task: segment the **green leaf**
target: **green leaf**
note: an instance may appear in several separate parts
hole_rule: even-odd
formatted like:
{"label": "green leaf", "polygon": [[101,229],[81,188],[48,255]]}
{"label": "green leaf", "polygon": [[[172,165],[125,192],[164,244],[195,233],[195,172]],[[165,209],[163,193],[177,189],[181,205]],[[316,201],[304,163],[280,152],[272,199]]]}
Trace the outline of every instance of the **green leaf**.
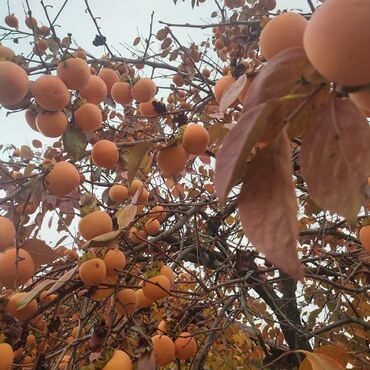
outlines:
{"label": "green leaf", "polygon": [[72,128],[67,129],[63,136],[63,145],[65,150],[73,160],[79,160],[84,156],[87,145],[87,141],[86,136],[82,131],[76,128],[70,127]]}
{"label": "green leaf", "polygon": [[142,164],[143,160],[145,157],[148,151],[152,146],[153,144],[149,142],[141,142],[133,147],[130,152],[129,152],[127,161],[128,173],[128,186],[130,186],[135,177],[138,170]]}

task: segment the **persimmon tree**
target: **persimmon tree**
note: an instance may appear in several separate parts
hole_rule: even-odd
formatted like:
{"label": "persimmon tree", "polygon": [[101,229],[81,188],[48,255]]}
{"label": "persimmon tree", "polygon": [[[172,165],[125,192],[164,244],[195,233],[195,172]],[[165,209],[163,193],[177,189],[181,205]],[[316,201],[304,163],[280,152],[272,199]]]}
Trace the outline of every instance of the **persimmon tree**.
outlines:
{"label": "persimmon tree", "polygon": [[[28,123],[32,146],[3,143],[0,167],[1,198],[0,244],[0,370],[20,369],[213,369],[369,369],[369,345],[370,220],[368,216],[370,161],[370,55],[367,45],[370,38],[370,3],[366,0],[328,0],[316,8],[309,0],[310,13],[277,10],[275,0],[192,0],[188,6],[209,8],[211,23],[178,24],[158,22],[155,14],[151,15],[149,35],[137,37],[121,52],[111,46],[90,1],[83,0],[95,37],[91,51],[75,47],[71,34],[59,34],[58,22],[69,1],[56,8],[41,0],[44,14],[36,19],[30,0],[24,0],[25,14],[12,14],[12,2],[7,2],[9,13],[1,24],[0,69],[0,102],[3,111]],[[199,44],[181,41],[176,33],[181,26],[190,32],[206,31],[211,35]],[[22,53],[14,52],[13,43],[22,43]],[[53,232],[53,243],[45,243],[47,233]]]}

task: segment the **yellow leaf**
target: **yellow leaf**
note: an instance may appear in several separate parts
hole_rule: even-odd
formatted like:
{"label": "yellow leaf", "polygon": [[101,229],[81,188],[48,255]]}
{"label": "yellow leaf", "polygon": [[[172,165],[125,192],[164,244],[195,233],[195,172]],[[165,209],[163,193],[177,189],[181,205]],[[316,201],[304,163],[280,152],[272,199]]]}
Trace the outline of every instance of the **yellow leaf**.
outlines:
{"label": "yellow leaf", "polygon": [[317,353],[311,352],[313,353],[303,350],[298,350],[294,352],[299,352],[303,353],[307,356],[305,360],[301,364],[299,368],[299,370],[308,370],[307,363],[305,365],[305,361],[308,360],[311,366],[312,370],[345,370],[345,369],[339,362],[328,356],[321,353]]}
{"label": "yellow leaf", "polygon": [[129,205],[117,211],[116,215],[118,225],[120,229],[122,229],[128,226],[136,215],[137,209],[136,205],[132,204],[129,204]]}

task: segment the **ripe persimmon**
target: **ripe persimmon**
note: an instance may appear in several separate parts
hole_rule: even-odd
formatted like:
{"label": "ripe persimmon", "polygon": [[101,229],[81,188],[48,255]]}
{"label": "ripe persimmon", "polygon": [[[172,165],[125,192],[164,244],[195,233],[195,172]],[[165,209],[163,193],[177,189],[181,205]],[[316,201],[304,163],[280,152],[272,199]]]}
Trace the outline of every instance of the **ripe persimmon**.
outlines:
{"label": "ripe persimmon", "polygon": [[106,266],[107,272],[106,270],[107,276],[116,276],[122,270],[123,270],[126,265],[126,258],[123,252],[118,249],[114,248],[115,249],[109,249],[105,255],[103,259],[104,262]]}
{"label": "ripe persimmon", "polygon": [[35,266],[32,258],[30,254],[25,250],[21,248],[18,249],[18,263],[16,263],[17,252],[15,248],[5,250],[4,254],[0,254],[0,281],[4,286],[8,288],[12,288],[17,287],[25,283],[31,279],[35,272]]}
{"label": "ripe persimmon", "polygon": [[0,370],[10,370],[12,367],[13,362],[14,358],[14,353],[13,349],[11,345],[7,343],[0,343],[0,356],[1,360],[0,365]]}
{"label": "ripe persimmon", "polygon": [[188,159],[188,154],[185,150],[182,145],[176,145],[178,146],[173,146],[162,149],[158,152],[157,157],[157,161],[159,168],[164,176],[169,177],[174,175],[182,171],[185,167],[186,163]]}
{"label": "ripe persimmon", "polygon": [[39,112],[36,118],[36,123],[38,130],[42,134],[47,137],[54,138],[60,137],[65,131],[68,125],[68,121],[67,117],[64,112],[60,111],[56,112],[52,112],[42,111],[44,112]]}
{"label": "ripe persimmon", "polygon": [[120,103],[118,104],[126,105],[130,104],[133,99],[131,95],[131,87],[129,83],[127,82],[115,82],[111,89],[111,95],[115,102]]}
{"label": "ripe persimmon", "polygon": [[85,103],[74,112],[74,122],[82,131],[87,132],[91,132],[96,130],[101,127],[102,121],[102,115],[101,111],[97,105],[90,103]]}
{"label": "ripe persimmon", "polygon": [[160,366],[164,366],[172,362],[175,358],[175,347],[174,343],[170,337],[160,334],[158,334],[152,337],[152,345],[155,358],[156,364]]}
{"label": "ripe persimmon", "polygon": [[115,143],[111,141],[102,139],[96,142],[93,147],[91,154],[93,162],[98,166],[106,168],[112,168],[116,165],[119,158],[119,152],[117,147]]}
{"label": "ripe persimmon", "polygon": [[37,19],[31,16],[26,16],[25,21],[26,26],[31,30],[34,30],[38,25]]}
{"label": "ripe persimmon", "polygon": [[81,235],[84,239],[89,240],[93,239],[97,236],[113,231],[113,225],[111,217],[106,212],[102,211],[94,211],[80,219],[78,227]]}
{"label": "ripe persimmon", "polygon": [[161,320],[158,325],[157,329],[157,333],[160,334],[166,333],[167,331],[167,325],[165,320]]}
{"label": "ripe persimmon", "polygon": [[140,187],[144,186],[143,182],[139,179],[134,179],[131,184],[129,188],[129,194],[130,196],[134,196],[137,191]]}
{"label": "ripe persimmon", "polygon": [[39,132],[38,127],[37,129],[36,118],[38,113],[34,109],[30,108],[25,111],[25,117],[26,121],[30,128],[37,132]]}
{"label": "ripe persimmon", "polygon": [[70,100],[70,95],[68,90],[65,84],[59,77],[50,75],[44,75],[40,77],[33,83],[31,88],[32,94],[41,108],[47,111],[59,111],[66,107]]}
{"label": "ripe persimmon", "polygon": [[134,100],[138,101],[140,103],[145,103],[150,101],[155,95],[157,91],[157,89],[156,85],[152,79],[148,78],[141,78],[141,79],[137,81],[134,85],[131,90],[131,94]]}
{"label": "ripe persimmon", "polygon": [[154,235],[158,234],[158,233],[160,229],[160,223],[157,219],[151,218],[145,223],[144,228],[145,230],[148,234],[153,236]]}
{"label": "ripe persimmon", "polygon": [[149,118],[150,117],[154,117],[159,115],[159,113],[155,110],[155,106],[153,103],[157,101],[156,99],[151,99],[150,101],[142,103],[140,103],[138,109],[141,116]]}
{"label": "ripe persimmon", "polygon": [[361,243],[364,248],[365,249],[370,252],[370,225],[364,225],[366,226],[362,226],[359,232],[359,238]]}
{"label": "ripe persimmon", "polygon": [[173,286],[175,279],[175,275],[173,271],[169,266],[163,265],[160,270],[160,274],[166,276],[169,280],[171,284],[171,286]]}
{"label": "ripe persimmon", "polygon": [[98,75],[104,82],[107,88],[108,93],[110,93],[113,85],[118,82],[119,82],[120,78],[118,72],[112,69],[108,68],[102,68],[98,74]]}
{"label": "ripe persimmon", "polygon": [[189,124],[186,128],[183,135],[182,145],[187,153],[192,154],[202,154],[207,148],[209,141],[209,135],[207,130],[202,126],[195,124]]}
{"label": "ripe persimmon", "polygon": [[112,357],[104,367],[102,370],[132,370],[132,362],[129,356],[126,352],[119,350],[115,350]]}
{"label": "ripe persimmon", "polygon": [[131,289],[127,288],[123,289],[121,289],[117,294],[116,310],[118,314],[123,315],[128,315],[135,311],[137,309],[138,305],[138,299],[135,291]]}
{"label": "ripe persimmon", "polygon": [[13,14],[10,14],[6,16],[4,20],[5,24],[12,28],[18,29],[19,27],[19,22],[17,17]]}
{"label": "ripe persimmon", "polygon": [[52,194],[59,196],[67,195],[73,191],[79,184],[80,178],[79,173],[75,166],[68,162],[62,161],[58,162],[48,174],[45,179],[46,181],[46,186]]}
{"label": "ripe persimmon", "polygon": [[135,227],[132,227],[129,229],[128,238],[131,242],[135,244],[139,244],[144,242],[147,236],[147,234],[145,230],[139,230]]}
{"label": "ripe persimmon", "polygon": [[[216,83],[214,89],[214,95],[217,102],[217,103],[221,103],[222,96],[226,90],[228,90],[231,85],[236,81],[234,77],[230,75],[228,75],[221,77]],[[236,104],[237,102],[237,98],[236,100],[232,105]]]}
{"label": "ripe persimmon", "polygon": [[106,276],[102,283],[98,285],[96,291],[91,296],[91,298],[95,301],[100,301],[112,295],[113,295],[114,291],[115,291],[115,287],[117,284],[118,276]]}
{"label": "ripe persimmon", "polygon": [[19,309],[17,309],[17,302],[18,302],[27,296],[27,292],[18,292],[20,293],[16,293],[10,297],[6,307],[6,312],[11,316],[19,320],[20,321],[24,321],[31,317],[37,310],[38,309],[38,305],[36,299],[32,300],[23,307]]}
{"label": "ripe persimmon", "polygon": [[80,96],[85,99],[89,103],[96,104],[96,105],[101,103],[106,97],[108,93],[107,87],[105,83],[100,77],[96,76],[90,76],[90,77],[87,83],[84,88],[79,91],[80,92]]}
{"label": "ripe persimmon", "polygon": [[191,333],[187,332],[182,332],[179,336],[175,341],[175,354],[178,359],[185,360],[189,359],[196,354],[197,350],[197,343],[194,337],[191,336]]}
{"label": "ripe persimmon", "polygon": [[[357,0],[353,1],[341,0],[327,0],[321,6],[316,9],[311,18],[304,33],[304,49],[309,60],[318,72],[325,77],[328,81],[347,86],[355,86],[370,84],[370,50],[366,46],[370,38],[370,29],[369,25],[370,13],[370,4],[368,0]],[[288,29],[291,34],[292,30]]]}
{"label": "ripe persimmon", "polygon": [[86,287],[97,286],[103,282],[106,277],[106,266],[103,260],[99,258],[92,258],[82,263],[79,267],[79,276],[81,280],[85,285]]}
{"label": "ripe persimmon", "polygon": [[59,62],[57,69],[57,76],[62,79],[65,84],[69,89],[74,90],[80,90],[84,88],[87,84],[89,80],[90,76],[90,68],[86,61],[80,58],[70,58]]}
{"label": "ripe persimmon", "polygon": [[3,59],[12,60],[14,56],[15,55],[13,50],[11,48],[0,45],[0,59]]}
{"label": "ripe persimmon", "polygon": [[34,346],[36,342],[36,339],[34,335],[32,334],[31,334],[27,336],[26,341],[26,345],[30,347]]}
{"label": "ripe persimmon", "polygon": [[141,308],[145,308],[149,307],[153,304],[153,300],[145,296],[143,289],[140,289],[136,291],[137,298],[138,302],[138,307]]}
{"label": "ripe persimmon", "polygon": [[14,244],[15,236],[15,228],[13,224],[8,218],[1,216],[0,217],[0,251],[2,251]]}
{"label": "ripe persimmon", "polygon": [[169,293],[171,286],[170,280],[166,276],[162,275],[156,275],[156,276],[149,278],[147,282],[146,280],[143,285],[143,291],[146,296],[150,299],[155,300],[161,299],[169,295]]}
{"label": "ripe persimmon", "polygon": [[159,219],[157,220],[161,223],[165,221],[166,217],[166,213],[164,210],[163,206],[160,205],[156,205],[150,210],[149,215],[152,218]]}
{"label": "ripe persimmon", "polygon": [[118,203],[122,203],[128,199],[129,197],[129,192],[127,187],[119,184],[115,184],[109,189],[109,193],[108,194],[110,199],[115,202]]}
{"label": "ripe persimmon", "polygon": [[259,41],[261,52],[265,59],[269,60],[280,52],[289,48],[298,47],[303,47],[303,35],[308,21],[301,15],[297,13],[285,12],[274,17],[266,24],[261,33]]}
{"label": "ripe persimmon", "polygon": [[9,61],[0,61],[0,105],[12,105],[17,104],[23,100],[26,95],[28,91],[28,77],[24,69],[16,64]]}

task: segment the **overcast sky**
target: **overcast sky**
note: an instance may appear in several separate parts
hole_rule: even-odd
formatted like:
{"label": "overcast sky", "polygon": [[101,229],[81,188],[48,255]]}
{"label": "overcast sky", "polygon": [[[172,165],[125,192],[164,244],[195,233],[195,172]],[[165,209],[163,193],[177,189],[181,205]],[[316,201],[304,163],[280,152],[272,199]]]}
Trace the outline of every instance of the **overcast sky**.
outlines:
{"label": "overcast sky", "polygon": [[[176,23],[204,23],[215,22],[210,17],[211,12],[216,9],[214,0],[208,0],[193,10],[190,5],[190,0],[178,0],[178,5],[174,5],[172,0],[89,0],[90,5],[95,15],[101,17],[98,21],[101,26],[102,33],[107,36],[108,44],[113,46],[121,52],[123,56],[129,57],[131,56],[120,43],[132,44],[133,39],[140,34],[146,37],[149,31],[150,12],[154,11],[154,32],[160,29],[159,20]],[[96,48],[92,44],[96,31],[89,16],[85,12],[85,0],[70,0],[64,10],[57,23],[62,26],[58,29],[58,35],[63,36],[70,32],[74,40],[82,47],[91,52],[96,56],[100,56],[104,52],[102,47]],[[3,108],[0,112],[1,131],[0,144],[12,143],[17,146],[24,144],[30,144],[35,137],[45,143],[53,142],[31,130],[25,122],[23,113],[16,114],[6,117]],[[205,39],[210,34],[210,30],[201,31],[184,28],[175,28],[175,34],[184,44]],[[25,30],[24,21],[24,10],[25,2],[21,0],[10,0],[11,12],[15,13],[20,20],[21,28]],[[278,0],[279,7],[289,9],[296,8],[307,12],[308,8],[305,0]],[[46,19],[39,0],[29,0],[33,14],[42,24],[47,24]],[[64,0],[45,0],[46,4],[53,5],[53,9],[49,9],[52,20]],[[7,14],[6,0],[0,0],[0,18],[2,21]],[[18,46],[10,42],[4,42],[4,45],[12,47],[17,52],[25,51],[26,47],[24,42]]]}

